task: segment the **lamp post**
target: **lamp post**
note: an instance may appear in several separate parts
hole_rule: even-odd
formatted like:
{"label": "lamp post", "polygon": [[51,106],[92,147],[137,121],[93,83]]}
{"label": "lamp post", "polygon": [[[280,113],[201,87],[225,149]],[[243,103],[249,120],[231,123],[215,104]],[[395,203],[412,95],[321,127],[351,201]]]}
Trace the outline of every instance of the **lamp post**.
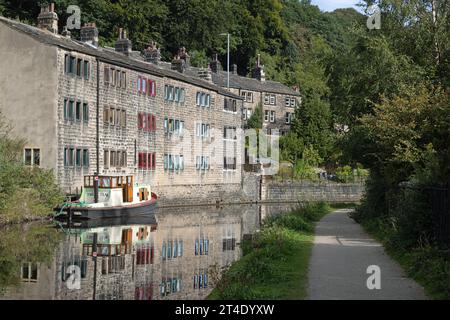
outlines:
{"label": "lamp post", "polygon": [[228,91],[230,88],[230,34],[228,33],[223,33],[219,35],[222,36],[227,36],[227,85]]}

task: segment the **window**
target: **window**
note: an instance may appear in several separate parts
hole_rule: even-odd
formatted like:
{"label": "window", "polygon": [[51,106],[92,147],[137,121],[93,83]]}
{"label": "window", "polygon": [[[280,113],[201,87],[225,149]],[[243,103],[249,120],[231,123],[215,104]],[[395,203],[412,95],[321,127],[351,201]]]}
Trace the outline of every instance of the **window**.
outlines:
{"label": "window", "polygon": [[179,101],[182,105],[185,101],[185,89],[181,88],[180,91],[180,97]]}
{"label": "window", "polygon": [[153,115],[145,113],[139,113],[138,116],[138,129],[141,129],[145,131],[146,132],[155,132],[156,130],[156,117]]}
{"label": "window", "polygon": [[290,107],[291,105],[291,101],[290,97],[286,97],[285,100],[285,105],[286,107]]}
{"label": "window", "polygon": [[38,267],[36,263],[23,263],[21,269],[21,275],[22,281],[29,282],[36,282],[38,277]]}
{"label": "window", "polygon": [[275,122],[276,116],[275,111],[270,111],[270,122],[273,123]]}
{"label": "window", "polygon": [[120,127],[125,128],[126,128],[126,110],[106,107],[105,106],[103,115],[104,119],[104,123],[107,125]]}
{"label": "window", "polygon": [[166,135],[170,135],[183,136],[184,132],[185,123],[182,120],[165,118],[164,121],[164,130]]}
{"label": "window", "polygon": [[109,67],[105,67],[104,70],[104,82],[105,84],[109,84],[110,82],[110,73],[109,69],[110,71]]}
{"label": "window", "polygon": [[243,115],[243,119],[246,120],[250,119],[252,114],[252,109],[243,108],[243,112],[242,110]]}
{"label": "window", "polygon": [[294,115],[295,117],[294,113],[286,113],[285,118],[285,123],[287,124],[291,124],[294,119]]}
{"label": "window", "polygon": [[196,159],[196,169],[199,170],[210,170],[210,157],[208,156],[197,156]]}
{"label": "window", "polygon": [[[185,88],[181,88],[167,85],[164,88],[164,100],[168,101],[169,102],[174,102],[178,104],[184,104],[186,96]],[[156,96],[156,85],[155,87],[155,92],[154,90],[153,96]]]}
{"label": "window", "polygon": [[30,166],[32,165],[32,149],[25,149],[25,165]]}
{"label": "window", "polygon": [[88,122],[89,120],[89,107],[87,103],[83,103],[83,120],[84,122]]}
{"label": "window", "polygon": [[156,166],[156,153],[147,153],[141,152],[143,153],[139,153],[138,160],[138,168],[144,170],[155,170]]}
{"label": "window", "polygon": [[87,149],[83,149],[83,158],[82,163],[83,167],[89,167],[89,151]]}
{"label": "window", "polygon": [[84,77],[85,80],[89,80],[90,76],[90,65],[89,61],[84,61],[84,67],[83,71]]}
{"label": "window", "polygon": [[75,113],[75,117],[76,121],[81,121],[81,102],[77,101],[76,104]]}
{"label": "window", "polygon": [[76,58],[72,56],[70,56],[70,59],[68,71],[69,74],[75,74],[76,68]]}
{"label": "window", "polygon": [[125,89],[126,89],[127,85],[127,81],[126,72],[122,71],[121,83],[120,86]]}
{"label": "window", "polygon": [[275,105],[276,104],[276,100],[275,95],[271,95],[270,98],[270,103],[271,105]]}
{"label": "window", "polygon": [[269,105],[276,105],[276,96],[273,94],[265,94],[264,100],[264,104]]}
{"label": "window", "polygon": [[269,110],[265,110],[264,119],[265,122],[269,122],[270,115],[270,111]]}
{"label": "window", "polygon": [[25,149],[24,150],[24,164],[27,166],[40,166],[40,149],[33,149],[27,148]]}
{"label": "window", "polygon": [[75,159],[76,167],[81,167],[82,165],[82,150],[78,149],[76,149],[76,157]]}
{"label": "window", "polygon": [[35,166],[40,166],[40,149],[33,149],[33,161]]}
{"label": "window", "polygon": [[82,75],[82,70],[83,60],[81,59],[77,59],[76,70],[76,75],[79,77],[83,76]]}
{"label": "window", "polygon": [[224,111],[237,112],[237,101],[234,99],[228,98],[224,98]]}
{"label": "window", "polygon": [[246,91],[242,91],[241,94],[241,96],[245,102],[253,102],[253,93],[251,92]]}
{"label": "window", "polygon": [[236,239],[234,238],[225,238],[224,240],[223,238],[222,245],[223,251],[234,251],[235,249],[236,243]]}
{"label": "window", "polygon": [[164,157],[164,170],[167,171],[183,171],[185,167],[184,162],[184,156],[182,155],[177,155],[165,154]]}
{"label": "window", "polygon": [[211,104],[211,95],[204,92],[197,92],[196,98],[196,102],[197,106],[206,107],[208,107],[209,108]]}
{"label": "window", "polygon": [[104,84],[114,86],[118,88],[126,89],[127,85],[127,79],[126,72],[109,66],[105,66],[104,71]]}
{"label": "window", "polygon": [[68,114],[68,118],[69,120],[73,120],[74,118],[74,109],[75,101],[71,100],[69,102]]}
{"label": "window", "polygon": [[211,132],[210,125],[208,124],[201,123],[197,123],[196,126],[196,135],[197,137],[206,138],[210,138],[211,136]]}

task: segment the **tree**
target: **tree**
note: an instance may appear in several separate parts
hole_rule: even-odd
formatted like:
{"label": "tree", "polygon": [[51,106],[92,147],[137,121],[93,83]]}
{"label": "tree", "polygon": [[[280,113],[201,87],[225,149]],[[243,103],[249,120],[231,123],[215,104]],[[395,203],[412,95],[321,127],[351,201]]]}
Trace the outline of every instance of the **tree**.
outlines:
{"label": "tree", "polygon": [[318,151],[320,157],[326,159],[329,155],[333,140],[333,136],[330,107],[328,103],[322,100],[316,95],[306,100],[296,109],[294,123],[293,121],[292,130],[304,144],[314,146],[315,150]]}
{"label": "tree", "polygon": [[259,103],[255,109],[253,113],[247,122],[247,127],[253,129],[261,129],[262,127],[262,107],[260,103]]}

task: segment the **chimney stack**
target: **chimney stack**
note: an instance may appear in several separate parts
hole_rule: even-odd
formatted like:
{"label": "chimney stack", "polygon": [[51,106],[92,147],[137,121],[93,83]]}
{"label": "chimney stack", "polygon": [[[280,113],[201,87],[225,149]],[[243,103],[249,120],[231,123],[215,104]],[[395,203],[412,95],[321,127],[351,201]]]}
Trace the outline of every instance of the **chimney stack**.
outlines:
{"label": "chimney stack", "polygon": [[238,69],[237,64],[232,64],[232,69],[231,67],[232,73],[232,74],[237,75],[238,73]]}
{"label": "chimney stack", "polygon": [[87,23],[81,28],[80,33],[81,39],[79,39],[83,42],[88,43],[96,47],[98,47],[99,43],[99,33],[95,23]]}
{"label": "chimney stack", "polygon": [[220,71],[222,71],[222,67],[220,61],[218,59],[218,54],[214,54],[213,59],[210,63],[210,67],[212,71],[212,72],[217,73]]}
{"label": "chimney stack", "polygon": [[203,68],[198,71],[198,75],[200,78],[209,82],[213,82],[212,79],[212,72],[210,68],[209,67],[206,69]]}
{"label": "chimney stack", "polygon": [[132,50],[132,43],[127,37],[126,30],[120,27],[119,32],[119,37],[115,44],[115,51],[127,55],[131,54]]}
{"label": "chimney stack", "polygon": [[161,61],[161,57],[160,48],[157,47],[157,43],[153,41],[152,40],[146,49],[144,49],[143,57],[146,62],[152,63],[156,65]]}
{"label": "chimney stack", "polygon": [[185,47],[181,47],[179,50],[178,54],[176,55],[172,61],[172,65],[171,69],[179,72],[182,73],[189,67],[190,63],[190,57],[187,52]]}
{"label": "chimney stack", "polygon": [[63,28],[63,29],[61,33],[62,36],[67,38],[70,39],[71,37],[71,33],[67,28],[67,26],[66,26],[64,27]]}
{"label": "chimney stack", "polygon": [[257,62],[255,67],[252,72],[252,74],[253,78],[258,80],[262,82],[265,82],[266,79],[265,78],[264,65],[261,64],[260,54],[258,54]]}
{"label": "chimney stack", "polygon": [[172,61],[171,64],[171,69],[174,70],[175,70],[181,73],[184,73],[185,69],[186,69],[186,65],[184,60],[179,57],[179,55],[176,55]]}
{"label": "chimney stack", "polygon": [[55,34],[59,33],[58,32],[58,16],[54,10],[54,3],[50,3],[52,4],[46,6],[42,6],[41,9],[40,13],[38,16],[38,26],[39,28],[47,30]]}

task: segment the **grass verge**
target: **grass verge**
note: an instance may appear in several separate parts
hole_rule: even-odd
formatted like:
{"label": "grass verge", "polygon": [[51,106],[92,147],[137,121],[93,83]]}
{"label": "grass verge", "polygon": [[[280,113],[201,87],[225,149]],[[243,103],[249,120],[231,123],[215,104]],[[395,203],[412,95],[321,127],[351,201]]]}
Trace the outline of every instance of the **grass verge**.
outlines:
{"label": "grass verge", "polygon": [[423,286],[428,296],[433,299],[444,300],[450,299],[450,250],[442,250],[430,245],[424,245],[420,247],[412,248],[407,248],[401,244],[401,236],[385,221],[381,218],[365,219],[357,220],[363,227],[366,231],[383,244],[388,254],[402,266],[407,276],[413,279]]}
{"label": "grass verge", "polygon": [[264,221],[260,232],[254,236],[252,240],[244,241],[242,245],[243,253],[243,258],[234,264],[225,272],[221,273],[214,289],[208,298],[212,300],[232,300],[236,299],[243,300],[266,299],[274,300],[289,299],[294,300],[306,298],[308,264],[314,239],[314,224],[332,210],[326,203],[315,203],[303,206],[289,213],[268,218]]}

